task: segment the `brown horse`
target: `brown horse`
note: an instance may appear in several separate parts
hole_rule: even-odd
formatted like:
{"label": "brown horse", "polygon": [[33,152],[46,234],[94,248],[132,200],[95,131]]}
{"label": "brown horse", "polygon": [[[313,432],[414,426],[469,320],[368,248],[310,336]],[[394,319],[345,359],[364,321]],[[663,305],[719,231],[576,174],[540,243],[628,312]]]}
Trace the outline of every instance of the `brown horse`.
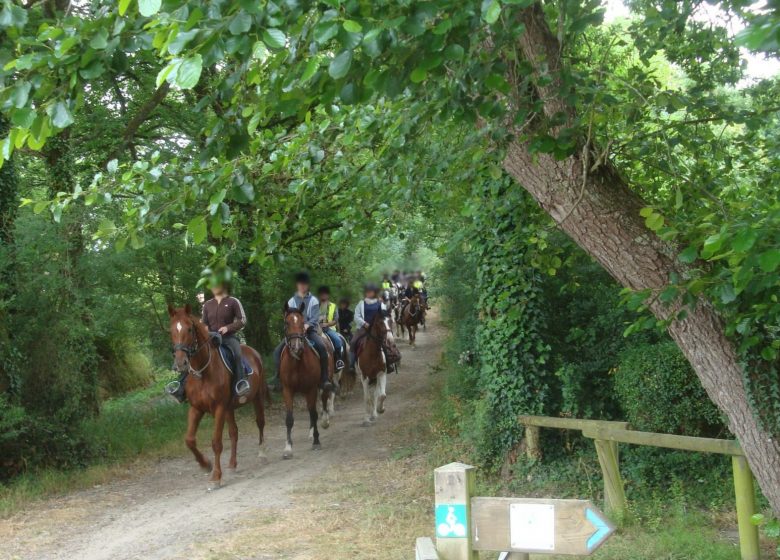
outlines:
{"label": "brown horse", "polygon": [[[223,447],[223,428],[227,421],[231,447],[228,469],[235,469],[237,465],[237,452],[238,430],[235,418],[235,409],[251,400],[255,409],[256,424],[259,430],[260,458],[265,460],[264,446],[265,402],[269,395],[261,356],[251,347],[242,344],[242,354],[252,367],[253,374],[249,375],[250,391],[241,401],[233,394],[231,374],[219,356],[219,351],[211,341],[206,327],[200,320],[193,316],[189,305],[178,309],[168,305],[171,338],[173,345],[175,370],[189,373],[186,384],[186,397],[190,404],[185,442],[202,468],[211,472],[209,490],[217,488],[221,485],[222,473],[220,460]],[[207,412],[215,418],[212,444],[214,464],[207,460],[197,447],[196,435],[199,424]]]}
{"label": "brown horse", "polygon": [[386,386],[387,379],[386,366],[386,358],[382,348],[394,344],[390,322],[390,318],[383,316],[382,312],[377,312],[371,320],[356,362],[356,369],[362,383],[366,415],[362,425],[368,427],[374,423],[378,415],[385,412]]}
{"label": "brown horse", "polygon": [[[283,458],[288,459],[293,457],[291,434],[294,422],[293,407],[295,394],[302,394],[305,398],[310,418],[310,437],[313,441],[312,450],[321,450],[317,423],[318,417],[318,395],[321,396],[322,412],[322,428],[327,429],[330,422],[330,416],[333,412],[333,402],[329,391],[320,392],[320,362],[316,352],[306,340],[306,326],[303,311],[305,303],[299,308],[292,308],[285,304],[284,314],[285,328],[285,345],[280,356],[279,373],[286,413],[287,438]],[[329,374],[332,379],[334,372],[334,358],[329,351]]]}
{"label": "brown horse", "polygon": [[419,295],[415,294],[403,309],[399,323],[402,336],[405,327],[408,331],[409,335],[409,342],[411,346],[415,347],[416,335],[419,326],[424,320],[424,315],[425,311]]}

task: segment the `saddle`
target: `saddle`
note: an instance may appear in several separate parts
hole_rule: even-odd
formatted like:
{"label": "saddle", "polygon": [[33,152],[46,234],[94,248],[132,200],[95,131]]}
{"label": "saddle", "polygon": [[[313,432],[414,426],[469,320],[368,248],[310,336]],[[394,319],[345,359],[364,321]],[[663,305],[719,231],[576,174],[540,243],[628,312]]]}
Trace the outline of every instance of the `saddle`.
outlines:
{"label": "saddle", "polygon": [[[225,366],[232,375],[235,375],[232,365],[233,359],[233,353],[230,348],[222,344],[222,338],[220,334],[216,333],[209,333],[211,337],[212,343],[218,346],[220,358]],[[241,362],[244,368],[244,373],[247,375],[254,373],[252,367],[246,358],[242,354],[241,358]]]}
{"label": "saddle", "polygon": [[[223,363],[232,374],[234,374],[232,367],[233,354],[231,350],[227,346],[221,345],[219,347],[219,352]],[[242,355],[241,359],[244,369],[244,373],[247,375],[253,374],[253,370],[246,358]]]}

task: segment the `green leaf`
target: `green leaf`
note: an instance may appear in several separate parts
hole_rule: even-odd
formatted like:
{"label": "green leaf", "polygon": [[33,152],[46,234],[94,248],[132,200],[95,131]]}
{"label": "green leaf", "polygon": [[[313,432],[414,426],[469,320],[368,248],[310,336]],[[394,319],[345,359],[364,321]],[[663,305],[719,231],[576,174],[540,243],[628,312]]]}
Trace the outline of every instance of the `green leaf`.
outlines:
{"label": "green leaf", "polygon": [[417,67],[411,72],[410,79],[413,83],[421,83],[426,79],[428,74],[426,69],[422,67]]}
{"label": "green leaf", "polygon": [[120,16],[124,16],[127,10],[130,5],[132,0],[120,0],[119,3],[118,9],[119,13]]}
{"label": "green leaf", "polygon": [[31,83],[25,80],[18,80],[14,85],[9,99],[14,108],[23,108],[27,103],[32,85]]}
{"label": "green leaf", "polygon": [[358,33],[362,32],[362,28],[361,24],[356,21],[352,20],[346,20],[343,24],[344,29],[349,32],[354,33]]}
{"label": "green leaf", "polygon": [[758,237],[756,231],[752,229],[744,229],[736,234],[732,243],[732,248],[738,252],[745,252],[751,249],[755,243]]}
{"label": "green leaf", "polygon": [[449,60],[458,61],[462,60],[465,54],[465,50],[461,45],[457,44],[451,44],[445,49],[444,54],[445,58]]}
{"label": "green leaf", "polygon": [[303,84],[309,81],[314,75],[319,67],[319,59],[316,57],[312,57],[307,63],[303,73],[300,79],[301,83]]}
{"label": "green leaf", "polygon": [[771,249],[758,256],[759,265],[762,270],[767,273],[775,271],[780,264],[780,249]]}
{"label": "green leaf", "polygon": [[140,14],[145,17],[150,17],[158,13],[161,7],[161,0],[139,0],[138,2]]}
{"label": "green leaf", "polygon": [[194,218],[188,223],[187,230],[190,235],[192,235],[194,243],[199,244],[203,242],[207,238],[208,232],[207,223],[205,217],[199,216]]}
{"label": "green leaf", "polygon": [[55,104],[51,113],[52,123],[57,128],[63,129],[71,125],[74,121],[70,111],[64,102],[60,101]]}
{"label": "green leaf", "polygon": [[37,115],[33,109],[27,108],[20,108],[12,112],[11,122],[16,126],[25,129],[29,129],[32,125]]}
{"label": "green leaf", "polygon": [[168,82],[173,83],[174,80],[178,71],[178,69],[181,64],[181,60],[174,60],[162,69],[160,71],[157,76],[156,81],[156,86],[158,87],[167,80]]}
{"label": "green leaf", "polygon": [[229,32],[234,35],[239,35],[248,32],[252,24],[252,16],[241,9],[232,19],[228,27]]}
{"label": "green leaf", "polygon": [[695,261],[698,257],[698,250],[696,246],[691,245],[681,252],[678,256],[678,258],[682,263],[689,264]]}
{"label": "green leaf", "polygon": [[107,171],[111,174],[115,173],[117,171],[118,167],[118,161],[115,157],[115,159],[110,160],[107,165]]}
{"label": "green leaf", "polygon": [[331,62],[329,66],[329,74],[334,79],[340,79],[344,77],[348,74],[352,61],[353,53],[349,50],[345,50],[338,54]]}
{"label": "green leaf", "polygon": [[315,26],[313,34],[314,40],[321,44],[325,43],[336,36],[339,30],[338,22],[333,21],[329,21],[327,22],[321,22]]}
{"label": "green leaf", "polygon": [[281,49],[286,46],[287,38],[284,32],[279,29],[271,28],[263,31],[262,38],[267,46],[272,49]]}
{"label": "green leaf", "polygon": [[482,16],[486,23],[491,25],[495,23],[498,19],[501,12],[501,8],[500,4],[498,0],[487,0],[483,1],[482,10]]}
{"label": "green leaf", "polygon": [[101,50],[106,48],[108,44],[108,30],[104,28],[100,28],[92,38],[89,43],[90,47],[91,47],[97,50]]}
{"label": "green leaf", "polygon": [[185,90],[193,88],[198,83],[202,70],[202,58],[200,54],[195,55],[187,58],[182,61],[175,78],[175,82],[180,88]]}

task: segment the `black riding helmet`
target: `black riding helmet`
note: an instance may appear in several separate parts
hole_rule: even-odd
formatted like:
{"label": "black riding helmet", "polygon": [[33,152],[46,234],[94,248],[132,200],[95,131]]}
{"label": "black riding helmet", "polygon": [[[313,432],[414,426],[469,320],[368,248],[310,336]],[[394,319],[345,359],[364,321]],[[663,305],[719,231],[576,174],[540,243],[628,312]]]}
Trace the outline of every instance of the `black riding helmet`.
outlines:
{"label": "black riding helmet", "polygon": [[319,287],[317,291],[318,295],[330,295],[331,292],[329,286],[325,285]]}
{"label": "black riding helmet", "polygon": [[379,289],[377,285],[373,283],[367,283],[364,287],[364,294],[368,294],[369,292],[373,292],[375,297],[379,295]]}
{"label": "black riding helmet", "polygon": [[311,279],[309,273],[304,271],[296,273],[294,280],[296,284],[306,284],[308,287],[311,283]]}

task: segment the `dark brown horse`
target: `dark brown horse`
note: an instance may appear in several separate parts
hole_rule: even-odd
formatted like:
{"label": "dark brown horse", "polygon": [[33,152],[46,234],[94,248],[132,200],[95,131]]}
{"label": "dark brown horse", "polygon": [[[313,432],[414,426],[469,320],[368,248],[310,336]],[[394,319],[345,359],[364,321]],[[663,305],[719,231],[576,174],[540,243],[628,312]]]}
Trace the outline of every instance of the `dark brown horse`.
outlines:
{"label": "dark brown horse", "polygon": [[[310,437],[313,441],[312,450],[321,450],[317,423],[318,417],[317,401],[320,390],[320,362],[316,352],[306,340],[306,325],[303,313],[304,304],[299,308],[292,308],[285,305],[284,315],[285,327],[285,345],[280,356],[279,373],[286,413],[287,442],[282,458],[289,459],[293,457],[291,434],[294,422],[293,407],[295,393],[304,395],[310,418]],[[323,391],[321,395],[322,411],[322,427],[327,429],[330,422],[330,416],[333,412],[333,402],[329,391]],[[329,374],[332,380],[334,373],[334,357],[329,353]]]}
{"label": "dark brown horse", "polygon": [[385,412],[386,386],[387,379],[386,366],[386,360],[383,348],[394,344],[389,314],[385,317],[382,312],[377,312],[372,319],[358,356],[356,366],[356,370],[362,383],[366,415],[362,425],[366,427],[371,425],[375,422],[378,415]]}
{"label": "dark brown horse", "polygon": [[[223,447],[223,429],[226,421],[232,446],[228,468],[235,469],[237,465],[237,452],[238,430],[235,418],[235,409],[249,402],[254,403],[256,422],[259,431],[260,459],[265,459],[264,446],[265,402],[269,395],[261,356],[251,347],[242,344],[242,354],[252,367],[253,374],[249,375],[250,391],[240,402],[232,392],[231,374],[219,356],[219,351],[211,341],[205,325],[191,314],[190,306],[175,308],[169,305],[171,339],[173,344],[175,368],[180,372],[189,372],[186,384],[186,397],[190,404],[185,442],[202,468],[210,472],[209,489],[215,489],[221,485],[222,473],[220,460]],[[214,464],[207,460],[197,447],[196,435],[199,424],[207,412],[215,418],[212,444]]]}
{"label": "dark brown horse", "polygon": [[399,323],[402,336],[405,327],[409,334],[409,342],[411,346],[415,347],[416,335],[419,326],[424,320],[424,315],[425,311],[419,295],[415,293],[403,309]]}

